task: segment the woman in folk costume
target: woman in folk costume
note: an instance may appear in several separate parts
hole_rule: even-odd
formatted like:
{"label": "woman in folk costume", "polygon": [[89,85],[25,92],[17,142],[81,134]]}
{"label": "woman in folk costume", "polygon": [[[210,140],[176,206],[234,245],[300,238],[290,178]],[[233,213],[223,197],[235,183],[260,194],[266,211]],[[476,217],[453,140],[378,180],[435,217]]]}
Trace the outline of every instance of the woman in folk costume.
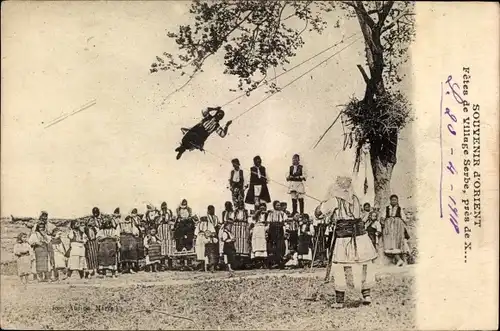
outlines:
{"label": "woman in folk costume", "polygon": [[193,249],[194,234],[195,226],[195,218],[193,215],[192,210],[188,205],[187,199],[183,199],[180,205],[177,209],[177,220],[174,231],[175,235],[176,243],[176,247],[177,251],[189,251]]}
{"label": "woman in folk costume", "polygon": [[61,272],[64,280],[67,276],[66,273],[68,261],[68,252],[70,248],[70,244],[68,240],[63,240],[68,238],[63,238],[62,233],[62,229],[56,228],[52,234],[52,238],[51,243],[53,255],[54,277],[55,280],[59,280],[60,274]]}
{"label": "woman in folk costume", "polygon": [[144,241],[144,246],[146,250],[147,255],[146,256],[146,271],[156,272],[159,271],[159,266],[163,257],[162,258],[161,251],[161,239],[157,236],[157,232],[155,227],[150,227],[148,235],[145,236]]}
{"label": "woman in folk costume", "polygon": [[68,238],[70,241],[70,247],[68,261],[68,278],[70,278],[73,271],[78,271],[80,278],[83,278],[87,269],[87,260],[85,256],[85,244],[88,240],[87,236],[85,232],[85,225],[81,221],[77,220],[71,220],[71,228],[68,234]]}
{"label": "woman in folk costume", "polygon": [[267,247],[269,267],[277,264],[281,264],[282,260],[285,255],[286,245],[285,246],[284,223],[284,215],[281,211],[281,205],[279,201],[273,201],[273,210],[269,211],[267,221],[269,225],[268,230],[267,243]]}
{"label": "woman in folk costume", "polygon": [[267,185],[269,177],[264,166],[262,166],[262,161],[260,156],[255,156],[253,160],[254,166],[250,168],[250,185],[245,199],[245,203],[254,205],[256,211],[261,202],[271,203],[271,199]]}
{"label": "woman in folk costume", "polygon": [[205,246],[205,255],[208,259],[207,266],[212,272],[218,264],[220,256],[219,255],[219,232],[221,227],[221,223],[216,215],[215,208],[212,204],[207,207],[207,219],[209,223],[213,226],[214,232],[209,234],[209,239]]}
{"label": "woman in folk costume", "polygon": [[[145,214],[139,215],[138,211],[135,207],[132,211],[131,215],[138,230],[137,245],[137,266],[136,270],[142,270],[145,266],[146,252],[145,254],[144,239],[147,234],[148,234],[149,222],[146,218]],[[150,205],[147,205],[148,211],[154,208]]]}
{"label": "woman in folk costume", "polygon": [[120,231],[118,227],[115,227],[115,223],[112,219],[108,219],[101,222],[101,227],[97,233],[96,237],[98,244],[98,269],[104,277],[109,269],[113,278],[117,278],[118,262],[118,258],[120,247]]}
{"label": "woman in folk costume", "polygon": [[286,178],[287,181],[290,182],[288,192],[291,196],[292,202],[292,215],[295,215],[297,212],[297,203],[299,206],[300,215],[304,213],[304,196],[305,192],[304,181],[306,181],[306,172],[304,168],[300,163],[300,158],[298,154],[295,154],[292,158],[292,164],[289,168]]}
{"label": "woman in folk costume", "polygon": [[404,262],[402,258],[403,255],[409,252],[407,241],[409,237],[406,227],[405,217],[401,207],[399,206],[398,195],[391,195],[390,200],[390,205],[386,207],[383,232],[384,250],[385,254],[394,258],[394,263],[399,266],[403,266]]}
{"label": "woman in folk costume", "polygon": [[159,224],[161,216],[160,211],[157,210],[153,205],[149,204],[147,206],[147,210],[144,216],[145,229],[146,233],[147,234],[151,228],[157,228],[158,224]]}
{"label": "woman in folk costume", "polygon": [[298,259],[301,260],[312,261],[313,257],[313,239],[315,235],[314,225],[313,227],[312,221],[307,214],[303,214],[302,221],[300,226],[300,230],[298,247],[297,251],[298,255]]}
{"label": "woman in folk costume", "polygon": [[207,218],[214,228],[216,233],[218,233],[219,229],[220,229],[221,223],[216,215],[215,208],[213,205],[209,205],[207,208]]}
{"label": "woman in folk costume", "polygon": [[370,288],[375,284],[375,277],[373,265],[373,260],[377,258],[377,254],[365,229],[364,224],[360,216],[360,211],[361,207],[357,198],[353,193],[352,184],[352,179],[348,177],[337,177],[333,190],[330,190],[330,198],[319,205],[316,209],[315,214],[319,217],[324,216],[325,219],[331,219],[334,223],[335,230],[332,244],[333,248],[333,253],[331,258],[332,265],[327,265],[327,275],[329,279],[329,268],[333,268],[334,276],[336,299],[332,306],[334,308],[344,308],[345,292],[347,287],[346,282],[346,267],[352,267],[355,285],[359,285],[358,281],[360,280],[363,299],[363,304],[371,304]]}
{"label": "woman in folk costume", "polygon": [[85,245],[87,264],[88,271],[90,275],[96,275],[98,267],[97,255],[97,243],[96,236],[99,229],[103,220],[100,210],[96,206],[92,210],[92,215],[87,221],[85,225],[85,233],[88,239]]}
{"label": "woman in folk costume", "polygon": [[17,242],[14,246],[13,250],[14,254],[17,258],[17,271],[19,276],[22,283],[26,284],[28,281],[28,277],[31,273],[31,248],[28,242],[28,238],[26,233],[20,233],[17,237]]}
{"label": "woman in folk costume", "polygon": [[236,205],[236,209],[234,212],[234,223],[232,228],[233,234],[236,239],[235,245],[236,249],[237,256],[244,255],[245,257],[249,257],[251,253],[249,228],[248,219],[248,212],[245,208],[244,202],[240,200],[238,205]]}
{"label": "woman in folk costume", "polygon": [[240,205],[240,203],[244,203],[244,195],[245,183],[244,178],[243,171],[240,167],[240,161],[236,158],[231,161],[234,168],[231,171],[229,181],[229,187],[231,191],[232,195],[232,201],[234,206]]}
{"label": "woman in folk costume", "polygon": [[234,215],[235,217],[233,205],[230,201],[226,201],[224,207],[224,209],[222,213],[222,223],[225,223],[229,221],[234,221]]}
{"label": "woman in folk costume", "polygon": [[215,229],[212,223],[208,219],[207,217],[201,217],[196,227],[194,234],[196,241],[196,250],[197,260],[203,263],[203,267],[206,272],[208,261],[206,250],[206,244],[211,242],[211,240],[215,233]]}
{"label": "woman in folk costume", "polygon": [[[222,252],[223,248],[222,234],[224,230],[224,224],[228,222],[234,222],[234,215],[235,217],[233,205],[231,201],[226,201],[224,204],[224,210],[222,211],[221,220],[222,220],[221,225],[218,229],[216,229],[217,233],[220,250]],[[221,253],[221,258],[223,257]]]}
{"label": "woman in folk costume", "polygon": [[255,215],[255,222],[251,230],[251,243],[252,251],[251,258],[256,259],[267,258],[267,240],[268,222],[267,224],[268,215],[265,204],[261,204],[258,210]]}
{"label": "woman in folk costume", "polygon": [[293,255],[297,251],[298,241],[298,234],[299,230],[298,215],[292,215],[287,209],[287,202],[281,202],[281,209],[285,216],[285,227],[286,235],[288,242],[288,252]]}
{"label": "woman in folk costume", "polygon": [[38,280],[44,282],[48,281],[50,276],[49,274],[52,269],[51,260],[52,252],[50,243],[51,239],[46,230],[45,222],[41,222],[36,225],[35,230],[28,239],[28,243],[33,247],[35,255],[36,261],[36,269]]}
{"label": "woman in folk costume", "polygon": [[119,228],[120,234],[120,260],[121,268],[122,272],[127,272],[134,273],[138,263],[138,250],[139,230],[137,225],[135,216],[137,216],[137,209],[133,208],[131,215],[126,216],[125,219],[120,218]]}
{"label": "woman in folk costume", "polygon": [[160,217],[158,227],[158,236],[161,241],[161,254],[165,259],[168,267],[172,267],[172,260],[169,258],[172,256],[173,240],[173,230],[175,222],[172,212],[168,207],[166,202],[162,202],[161,206]]}
{"label": "woman in folk costume", "polygon": [[232,232],[232,228],[233,222],[227,222],[223,224],[221,239],[223,244],[221,253],[224,257],[224,261],[227,265],[228,271],[232,272],[233,271],[232,267],[235,262],[235,256],[236,252],[235,245],[235,240],[234,236]]}

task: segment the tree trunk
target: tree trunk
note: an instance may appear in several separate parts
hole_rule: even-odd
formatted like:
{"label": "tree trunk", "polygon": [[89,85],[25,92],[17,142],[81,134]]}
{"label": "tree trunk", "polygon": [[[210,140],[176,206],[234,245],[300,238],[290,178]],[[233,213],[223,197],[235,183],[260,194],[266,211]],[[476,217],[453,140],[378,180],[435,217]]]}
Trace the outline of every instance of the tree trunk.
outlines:
{"label": "tree trunk", "polygon": [[374,186],[375,198],[374,205],[375,207],[384,208],[388,203],[389,197],[391,194],[391,189],[390,185],[393,169],[397,161],[396,155],[397,149],[397,143],[398,135],[396,130],[388,136],[377,140],[372,140],[370,143],[370,157],[374,181]]}
{"label": "tree trunk", "polygon": [[[380,24],[375,24],[369,16],[361,2],[355,3],[357,17],[364,37],[367,63],[369,68],[370,76],[368,80],[365,72],[358,66],[367,85],[365,95],[363,100],[367,111],[375,108],[376,98],[386,93],[383,78],[384,60],[383,47],[381,41],[381,29],[385,16]],[[388,202],[391,191],[390,185],[393,168],[397,161],[396,156],[398,134],[397,130],[384,136],[368,137],[370,145],[370,156],[374,181],[375,207],[383,208]],[[388,2],[386,10],[389,11],[393,4]]]}
{"label": "tree trunk", "polygon": [[379,156],[374,156],[374,153],[371,153],[371,158],[372,168],[374,179],[374,188],[375,194],[374,207],[382,209],[388,204],[389,197],[391,193],[390,183],[392,175],[394,164],[392,163],[386,163],[384,166],[384,163]]}

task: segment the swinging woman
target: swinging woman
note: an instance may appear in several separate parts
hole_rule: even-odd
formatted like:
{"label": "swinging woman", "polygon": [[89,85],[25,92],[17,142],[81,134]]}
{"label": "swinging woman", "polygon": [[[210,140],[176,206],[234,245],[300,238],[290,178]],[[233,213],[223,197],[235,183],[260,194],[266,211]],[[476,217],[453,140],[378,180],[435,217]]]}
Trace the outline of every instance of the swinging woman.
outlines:
{"label": "swinging woman", "polygon": [[176,158],[178,161],[186,150],[190,150],[198,149],[203,151],[204,144],[207,139],[214,131],[223,139],[227,134],[228,128],[232,121],[228,121],[223,128],[219,123],[224,117],[224,111],[219,107],[209,107],[202,111],[203,120],[190,129],[184,128],[180,129],[184,133],[180,146],[174,150],[178,153]]}

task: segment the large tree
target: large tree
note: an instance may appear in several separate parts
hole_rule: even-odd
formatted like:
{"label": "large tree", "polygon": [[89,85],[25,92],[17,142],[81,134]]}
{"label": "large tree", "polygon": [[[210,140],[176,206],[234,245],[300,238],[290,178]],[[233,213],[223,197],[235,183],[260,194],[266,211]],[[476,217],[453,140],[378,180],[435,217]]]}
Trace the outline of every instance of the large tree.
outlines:
{"label": "large tree", "polygon": [[414,34],[413,3],[389,1],[337,1],[333,2],[319,1],[197,1],[192,2],[190,12],[193,20],[191,24],[181,25],[177,32],[169,32],[168,36],[176,41],[180,51],[175,55],[164,52],[151,67],[151,73],[166,70],[180,71],[181,75],[188,74],[189,80],[202,70],[205,59],[219,52],[224,54],[225,73],[239,77],[238,89],[249,94],[260,85],[266,85],[273,94],[280,88],[267,79],[267,75],[270,69],[280,68],[284,70],[299,49],[305,45],[304,37],[308,33],[322,33],[332,21],[333,29],[342,27],[341,21],[348,19],[357,19],[365,45],[366,64],[357,66],[366,84],[366,89],[362,98],[348,100],[344,110],[350,132],[346,137],[356,144],[356,157],[355,168],[359,163],[362,146],[368,145],[374,178],[375,204],[379,206],[384,205],[388,198],[393,167],[396,163],[398,134],[408,121],[409,105],[404,95],[397,90],[404,76],[400,72],[400,65],[408,60],[407,51]]}

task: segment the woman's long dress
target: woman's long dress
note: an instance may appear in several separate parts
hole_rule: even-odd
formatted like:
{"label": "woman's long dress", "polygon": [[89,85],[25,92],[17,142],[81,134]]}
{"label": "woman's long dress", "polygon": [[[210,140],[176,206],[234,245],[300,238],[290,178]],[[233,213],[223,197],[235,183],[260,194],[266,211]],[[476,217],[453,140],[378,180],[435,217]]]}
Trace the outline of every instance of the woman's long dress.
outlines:
{"label": "woman's long dress", "polygon": [[160,238],[156,236],[149,235],[145,237],[144,244],[147,252],[146,259],[146,265],[152,265],[150,264],[160,263],[163,257],[161,254],[161,249]]}
{"label": "woman's long dress", "polygon": [[97,235],[98,249],[98,270],[117,270],[119,249],[119,238],[118,231],[114,229],[105,229],[99,231]]}
{"label": "woman's long dress", "polygon": [[135,224],[131,218],[121,222],[120,225],[121,230],[120,239],[121,248],[120,249],[120,262],[125,263],[138,263],[138,230]]}
{"label": "woman's long dress", "polygon": [[87,268],[90,270],[96,270],[98,267],[98,244],[96,239],[97,229],[93,226],[87,226],[86,230],[86,234],[88,239],[85,245],[85,253],[87,261]]}
{"label": "woman's long dress", "polygon": [[405,244],[405,225],[401,218],[395,217],[390,217],[385,220],[385,226],[383,232],[384,252],[387,254],[399,254],[407,252],[407,247]]}
{"label": "woman's long dress", "polygon": [[49,272],[52,266],[50,262],[52,253],[51,251],[50,240],[47,234],[39,232],[34,232],[30,237],[28,241],[30,243],[34,250],[36,262],[36,273],[45,272]]}
{"label": "woman's long dress", "polygon": [[68,260],[66,256],[67,251],[69,248],[69,243],[64,242],[61,238],[53,238],[51,242],[53,254],[53,264],[55,269],[63,269],[67,267],[67,260]]}
{"label": "woman's long dress", "polygon": [[172,229],[173,225],[173,221],[170,209],[166,214],[161,214],[161,221],[159,225],[157,230],[159,239],[161,240],[160,247],[161,245],[161,255],[165,257],[172,256],[172,249],[173,233]]}

